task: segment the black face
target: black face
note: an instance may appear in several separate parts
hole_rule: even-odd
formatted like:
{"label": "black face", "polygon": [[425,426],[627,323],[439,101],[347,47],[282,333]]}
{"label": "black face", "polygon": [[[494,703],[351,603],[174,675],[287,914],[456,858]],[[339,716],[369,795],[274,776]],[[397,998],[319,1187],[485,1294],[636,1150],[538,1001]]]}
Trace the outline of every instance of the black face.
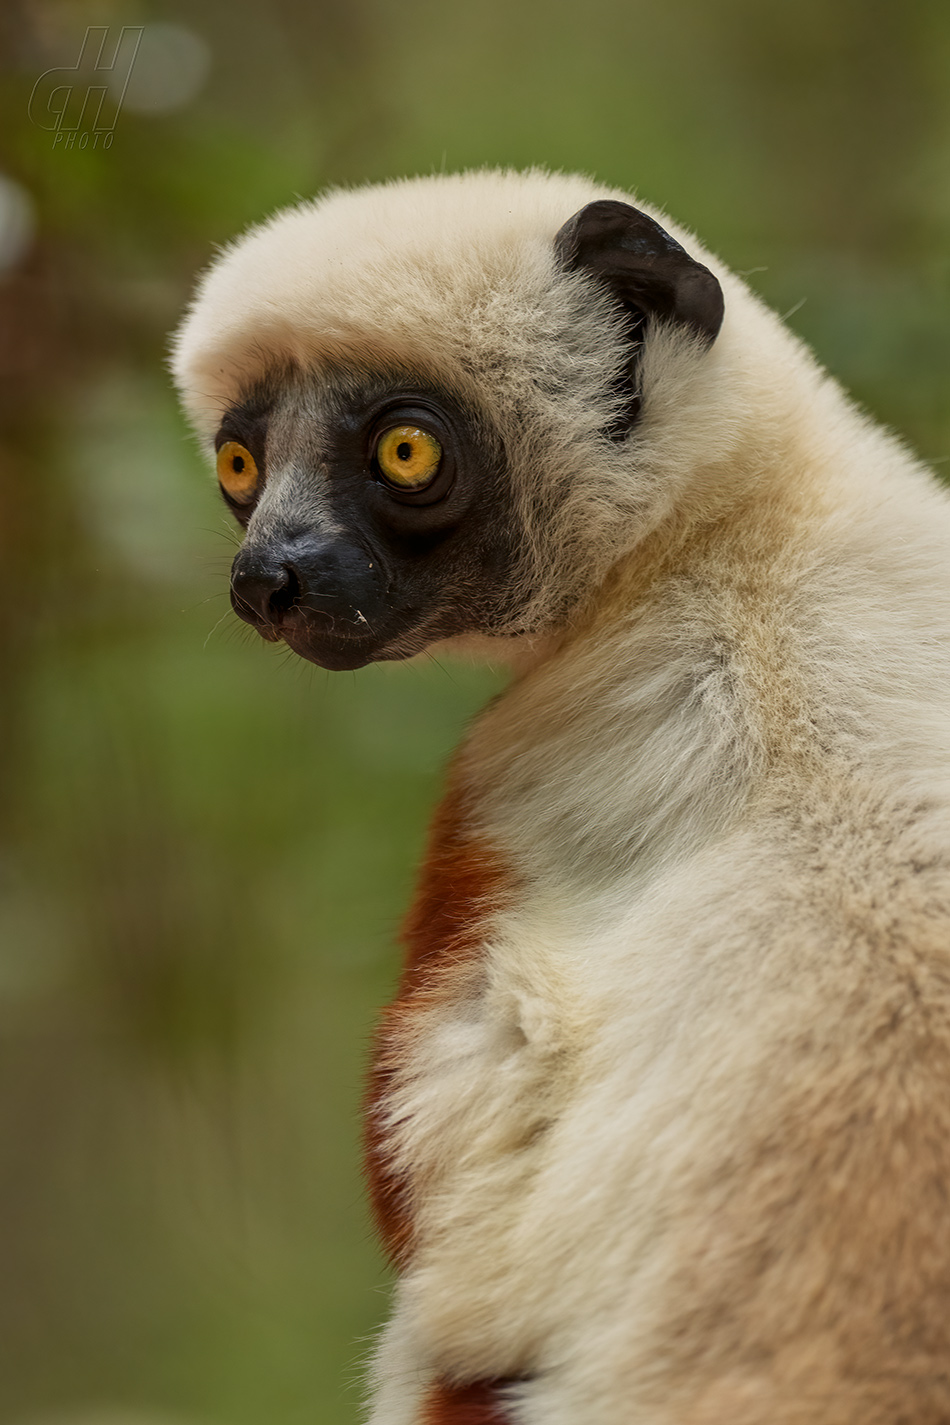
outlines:
{"label": "black face", "polygon": [[217,438],[219,480],[225,501],[249,533],[231,571],[233,609],[270,641],[281,639],[302,656],[329,669],[354,669],[374,660],[406,658],[438,639],[472,631],[501,631],[513,614],[512,592],[519,545],[517,523],[500,443],[486,422],[451,396],[409,379],[289,376],[267,380],[224,416]]}

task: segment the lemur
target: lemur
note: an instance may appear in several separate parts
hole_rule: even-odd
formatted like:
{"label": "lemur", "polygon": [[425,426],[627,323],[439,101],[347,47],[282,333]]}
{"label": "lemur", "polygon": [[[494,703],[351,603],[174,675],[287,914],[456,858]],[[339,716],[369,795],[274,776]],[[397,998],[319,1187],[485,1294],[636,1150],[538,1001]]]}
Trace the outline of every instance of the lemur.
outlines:
{"label": "lemur", "polygon": [[452,761],[406,928],[403,978],[378,1027],[366,1105],[367,1174],[381,1238],[398,1269],[394,1306],[373,1366],[373,1425],[946,1425],[950,1415],[950,497],[899,442],[856,409],[798,339],[720,262],[657,211],[583,177],[486,171],[391,182],[305,201],[252,228],[213,262],[174,341],[173,378],[245,538],[230,575],[233,609],[262,635],[331,670],[448,647],[510,663],[509,686],[477,719]]}

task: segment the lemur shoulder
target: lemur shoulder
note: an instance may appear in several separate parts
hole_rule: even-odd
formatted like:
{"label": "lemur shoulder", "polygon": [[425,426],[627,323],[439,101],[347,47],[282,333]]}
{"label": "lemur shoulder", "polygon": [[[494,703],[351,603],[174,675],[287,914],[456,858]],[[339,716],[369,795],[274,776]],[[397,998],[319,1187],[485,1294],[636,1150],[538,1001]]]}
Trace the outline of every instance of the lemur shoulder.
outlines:
{"label": "lemur shoulder", "polygon": [[231,574],[234,608],[265,636],[328,668],[352,668],[446,644],[510,659],[511,685],[478,719],[453,760],[405,934],[405,974],[378,1032],[366,1112],[369,1177],[382,1237],[400,1269],[393,1314],[376,1355],[371,1425],[946,1425],[950,1400],[950,500],[904,446],[862,414],[748,286],[661,214],[580,177],[484,172],[390,183],[305,202],[250,230],[210,267],[175,342],[174,378],[246,537]]}

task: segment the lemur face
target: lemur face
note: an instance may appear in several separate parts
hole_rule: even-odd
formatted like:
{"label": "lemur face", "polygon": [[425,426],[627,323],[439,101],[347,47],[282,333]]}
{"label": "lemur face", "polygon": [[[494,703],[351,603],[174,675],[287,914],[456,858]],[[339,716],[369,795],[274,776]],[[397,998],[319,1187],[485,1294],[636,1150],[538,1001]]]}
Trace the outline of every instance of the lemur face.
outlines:
{"label": "lemur face", "polygon": [[556,630],[676,498],[667,470],[680,468],[694,402],[690,391],[720,328],[724,304],[718,280],[652,217],[583,181],[542,175],[475,175],[417,180],[328,197],[278,215],[238,240],[211,267],[175,340],[175,379],[201,437],[215,452],[222,494],[247,533],[230,581],[234,609],[265,636],[332,670],[411,656],[435,641],[473,633],[508,639]]}
{"label": "lemur face", "polygon": [[371,661],[407,658],[437,639],[508,626],[516,613],[513,591],[521,537],[500,441],[485,420],[447,393],[404,375],[359,376],[324,372],[275,373],[226,411],[216,438],[218,479],[224,499],[248,533],[230,574],[233,610],[270,641],[281,639],[305,658],[332,670],[356,669]]}

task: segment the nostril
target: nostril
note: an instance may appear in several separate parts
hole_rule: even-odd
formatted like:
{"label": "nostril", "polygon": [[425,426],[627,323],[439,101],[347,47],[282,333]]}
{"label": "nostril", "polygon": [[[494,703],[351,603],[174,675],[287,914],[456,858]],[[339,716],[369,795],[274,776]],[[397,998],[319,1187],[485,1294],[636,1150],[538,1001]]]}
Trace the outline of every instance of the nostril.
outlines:
{"label": "nostril", "polygon": [[303,592],[297,570],[292,564],[264,564],[248,559],[242,559],[240,554],[232,572],[231,587],[231,599],[235,612],[244,620],[251,623],[267,636],[266,628],[275,631],[291,610],[299,604]]}
{"label": "nostril", "polygon": [[268,615],[271,621],[276,624],[298,603],[302,592],[299,578],[296,571],[292,565],[286,564],[283,566],[284,582],[271,593],[268,602]]}

